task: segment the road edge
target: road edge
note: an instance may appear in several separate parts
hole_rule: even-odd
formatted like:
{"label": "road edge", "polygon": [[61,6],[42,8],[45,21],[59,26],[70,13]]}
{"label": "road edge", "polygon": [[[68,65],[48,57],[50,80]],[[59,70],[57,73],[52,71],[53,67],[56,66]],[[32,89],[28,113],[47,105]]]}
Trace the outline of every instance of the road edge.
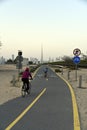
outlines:
{"label": "road edge", "polygon": [[[72,99],[73,111],[74,127],[74,130],[81,130],[80,121],[80,119],[78,109],[77,103],[74,91],[72,87],[68,81],[62,76],[60,74],[56,73],[57,75],[58,76],[67,84],[71,94]],[[50,69],[55,72],[53,68]]]}

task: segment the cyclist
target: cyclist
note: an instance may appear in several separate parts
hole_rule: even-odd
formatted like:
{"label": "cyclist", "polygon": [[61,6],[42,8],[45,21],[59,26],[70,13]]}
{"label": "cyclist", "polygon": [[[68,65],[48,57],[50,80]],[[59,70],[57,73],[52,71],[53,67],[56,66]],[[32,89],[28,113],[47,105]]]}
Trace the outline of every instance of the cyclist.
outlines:
{"label": "cyclist", "polygon": [[48,71],[48,70],[47,66],[44,70],[44,76],[46,79]]}
{"label": "cyclist", "polygon": [[[22,73],[22,77],[23,85],[24,87],[25,82],[27,85],[26,91],[28,92],[29,88],[29,78],[30,76],[31,80],[33,79],[31,74],[29,70],[29,68],[26,68],[24,72]],[[21,88],[24,89],[23,87]]]}

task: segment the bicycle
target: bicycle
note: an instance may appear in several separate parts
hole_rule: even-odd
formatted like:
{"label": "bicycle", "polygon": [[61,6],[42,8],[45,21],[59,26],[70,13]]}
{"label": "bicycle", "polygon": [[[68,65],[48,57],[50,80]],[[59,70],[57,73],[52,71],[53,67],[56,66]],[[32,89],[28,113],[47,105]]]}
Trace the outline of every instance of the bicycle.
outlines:
{"label": "bicycle", "polygon": [[31,83],[29,81],[29,89],[27,91],[27,83],[24,83],[21,90],[22,97],[25,97],[25,95],[29,95],[31,92]]}
{"label": "bicycle", "polygon": [[47,78],[48,74],[48,68],[45,68],[44,71],[44,78]]}
{"label": "bicycle", "polygon": [[47,72],[44,72],[44,78],[47,78]]}

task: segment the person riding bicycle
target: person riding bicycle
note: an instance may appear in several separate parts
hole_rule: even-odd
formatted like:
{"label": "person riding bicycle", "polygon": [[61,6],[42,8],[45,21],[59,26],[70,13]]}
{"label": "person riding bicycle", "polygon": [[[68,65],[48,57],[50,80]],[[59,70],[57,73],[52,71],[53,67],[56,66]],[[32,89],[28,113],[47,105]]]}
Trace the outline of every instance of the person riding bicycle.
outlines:
{"label": "person riding bicycle", "polygon": [[47,77],[48,70],[47,66],[44,70],[44,77]]}
{"label": "person riding bicycle", "polygon": [[[27,89],[26,89],[27,91],[29,90],[29,76],[31,78],[31,80],[33,79],[31,73],[30,73],[29,68],[26,68],[25,71],[22,73],[22,80],[24,85],[26,83],[27,84]],[[21,88],[24,89],[23,87]],[[23,86],[25,86],[23,85]]]}

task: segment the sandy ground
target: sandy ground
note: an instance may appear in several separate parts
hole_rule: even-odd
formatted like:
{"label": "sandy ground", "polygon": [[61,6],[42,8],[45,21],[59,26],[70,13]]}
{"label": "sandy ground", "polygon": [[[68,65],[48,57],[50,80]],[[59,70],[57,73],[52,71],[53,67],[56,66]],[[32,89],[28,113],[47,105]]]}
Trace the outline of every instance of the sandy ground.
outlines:
{"label": "sandy ground", "polygon": [[18,77],[18,71],[15,66],[9,65],[0,65],[0,105],[8,101],[9,100],[10,100],[19,96],[20,96],[21,92],[20,94],[21,87],[20,86],[20,82],[17,82],[16,85],[17,87],[14,86],[13,83],[10,82],[13,80],[13,76]]}
{"label": "sandy ground", "polygon": [[[60,75],[61,75],[67,80],[68,80],[72,87],[74,91],[76,96],[77,102],[78,107],[81,121],[81,124],[82,130],[87,130],[87,69],[78,69],[77,72],[77,77],[76,75],[76,71],[74,70],[68,73],[68,69],[63,69],[63,75],[61,72]],[[22,83],[21,81],[16,83],[14,87],[14,84],[10,82],[13,80],[13,76],[15,76],[18,80],[17,76],[18,78],[18,71],[15,66],[9,65],[0,65],[0,105],[2,105],[4,103],[17,97],[20,97],[21,95],[21,87]],[[80,76],[82,76],[82,82],[79,81],[81,81]]]}
{"label": "sandy ground", "polygon": [[81,126],[81,130],[87,130],[87,69],[79,69],[79,67],[77,71],[75,70],[73,70],[69,72],[69,70],[65,68],[64,70],[63,68],[63,73],[60,73],[61,77],[62,76],[69,82],[73,89],[76,97],[78,108],[80,116]]}

